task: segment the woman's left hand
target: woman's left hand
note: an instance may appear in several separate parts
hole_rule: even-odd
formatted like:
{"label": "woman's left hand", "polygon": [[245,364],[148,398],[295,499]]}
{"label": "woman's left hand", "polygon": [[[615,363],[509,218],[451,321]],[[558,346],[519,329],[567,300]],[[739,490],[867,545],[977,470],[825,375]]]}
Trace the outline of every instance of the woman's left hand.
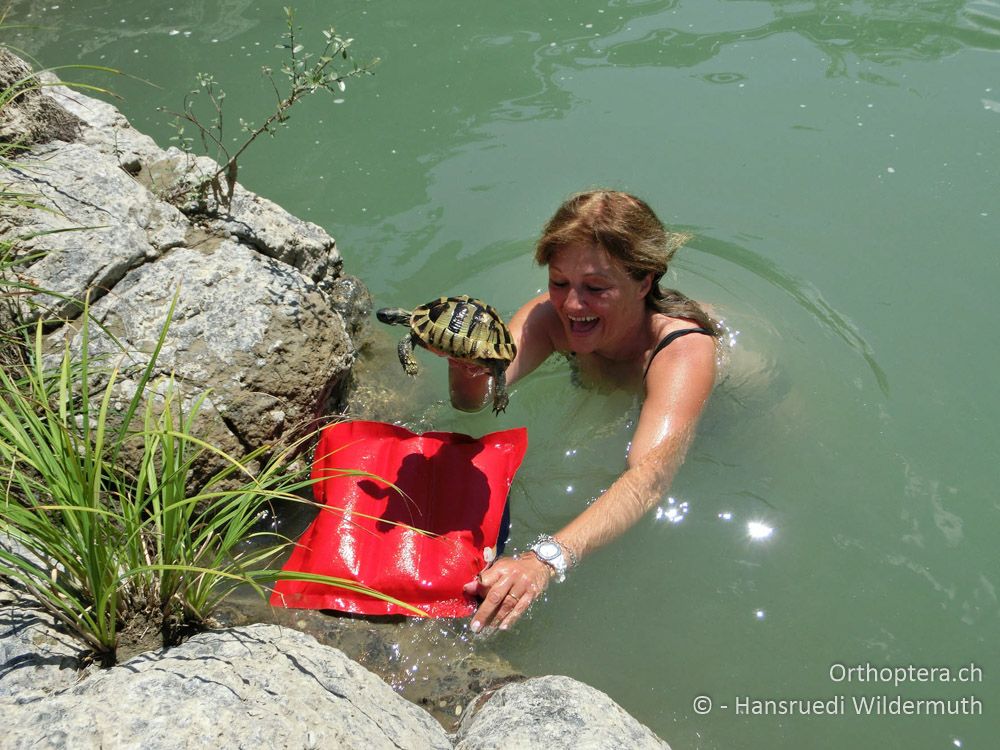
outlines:
{"label": "woman's left hand", "polygon": [[555,570],[531,553],[517,558],[501,558],[464,587],[465,593],[482,598],[482,603],[473,617],[471,628],[474,633],[489,628],[508,629],[521,617],[535,599],[544,592]]}

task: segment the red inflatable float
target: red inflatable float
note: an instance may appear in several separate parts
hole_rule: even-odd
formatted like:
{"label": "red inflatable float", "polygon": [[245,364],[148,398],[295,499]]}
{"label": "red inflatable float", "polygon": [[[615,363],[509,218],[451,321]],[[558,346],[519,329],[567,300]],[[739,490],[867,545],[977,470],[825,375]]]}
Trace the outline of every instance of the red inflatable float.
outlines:
{"label": "red inflatable float", "polygon": [[[407,603],[434,617],[463,617],[473,614],[478,603],[461,591],[495,556],[508,492],[527,447],[527,429],[519,428],[491,433],[478,439],[457,433],[432,432],[417,434],[398,426],[378,422],[354,421],[333,424],[323,430],[315,455],[313,470],[315,500],[325,506],[299,540],[283,570],[329,575],[352,580]],[[336,610],[369,615],[414,614],[396,604],[323,584],[298,581],[280,581],[271,598],[272,605],[295,608]],[[359,470],[372,476],[351,475]]]}

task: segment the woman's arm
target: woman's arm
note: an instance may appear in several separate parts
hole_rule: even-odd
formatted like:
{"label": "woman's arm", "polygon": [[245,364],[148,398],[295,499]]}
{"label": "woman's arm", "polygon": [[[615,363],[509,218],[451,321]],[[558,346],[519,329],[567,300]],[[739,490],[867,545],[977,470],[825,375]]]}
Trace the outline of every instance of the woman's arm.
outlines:
{"label": "woman's arm", "polygon": [[668,356],[661,355],[650,368],[647,378],[647,392],[628,456],[628,468],[610,488],[581,514],[554,536],[581,558],[620,535],[662,499],[684,459],[688,447],[694,436],[698,419],[714,385],[715,373],[715,340],[707,336],[687,336],[672,343]]}
{"label": "woman's arm", "polygon": [[[646,395],[628,458],[628,468],[605,493],[555,535],[556,540],[579,559],[619,536],[661,500],[683,460],[701,412],[714,384],[715,370],[715,340],[706,336],[688,336],[673,342],[668,355],[656,358],[647,375]],[[526,611],[532,600],[543,592],[554,573],[553,568],[529,553],[517,559],[503,557],[467,586],[467,592],[483,596],[483,602],[473,619],[472,630],[493,626],[505,629],[509,627]]]}

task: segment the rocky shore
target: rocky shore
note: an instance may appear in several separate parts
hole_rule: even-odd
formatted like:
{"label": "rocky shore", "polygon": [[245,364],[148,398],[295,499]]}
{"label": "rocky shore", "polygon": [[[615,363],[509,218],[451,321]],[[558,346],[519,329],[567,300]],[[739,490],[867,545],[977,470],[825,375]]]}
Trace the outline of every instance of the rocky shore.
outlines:
{"label": "rocky shore", "polygon": [[0,588],[0,710],[5,718],[3,748],[145,748],[149,750],[215,747],[301,748],[361,747],[372,748],[663,748],[667,745],[601,692],[563,675],[532,678],[484,691],[466,706],[456,731],[448,733],[429,713],[398,695],[386,683],[339,651],[291,628],[262,624],[204,632],[175,648],[144,653],[107,670],[85,667],[80,646],[60,632],[46,615],[32,608],[28,597],[10,588]]}
{"label": "rocky shore", "polygon": [[[80,301],[89,298],[92,316],[103,326],[90,332],[90,352],[123,359],[115,398],[126,403],[138,386],[130,374],[143,368],[173,304],[173,322],[159,358],[153,388],[172,378],[186,400],[204,399],[195,432],[237,458],[344,407],[360,335],[372,306],[363,283],[346,274],[333,237],[237,185],[229,212],[194,212],[181,201],[163,199],[185,177],[209,166],[175,149],[164,150],[133,128],[113,106],[59,86],[47,86],[2,109],[0,141],[24,140],[33,145],[0,170],[0,183],[6,190],[39,196],[46,209],[19,206],[0,217],[0,239],[19,238],[22,280],[53,293],[37,296],[23,314],[44,319],[49,351],[80,350]],[[602,693],[567,677],[507,678],[460,702],[460,719],[450,734],[428,711],[404,699],[383,681],[337,649],[283,624],[250,624],[201,633],[176,648],[143,653],[105,671],[86,664],[82,647],[70,638],[18,588],[0,580],[0,709],[7,720],[1,745],[6,748],[350,747],[440,748],[533,747],[666,747],[663,742]],[[29,72],[23,62],[0,48],[0,85],[19,80]]]}

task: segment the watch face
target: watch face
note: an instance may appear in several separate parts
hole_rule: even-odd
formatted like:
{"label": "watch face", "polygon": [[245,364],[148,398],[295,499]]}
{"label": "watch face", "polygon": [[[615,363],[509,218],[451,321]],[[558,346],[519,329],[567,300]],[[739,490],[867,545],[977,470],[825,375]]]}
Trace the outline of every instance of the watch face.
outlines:
{"label": "watch face", "polygon": [[536,552],[540,558],[547,561],[552,560],[560,556],[561,550],[558,545],[552,542],[547,541],[539,544],[536,549]]}

